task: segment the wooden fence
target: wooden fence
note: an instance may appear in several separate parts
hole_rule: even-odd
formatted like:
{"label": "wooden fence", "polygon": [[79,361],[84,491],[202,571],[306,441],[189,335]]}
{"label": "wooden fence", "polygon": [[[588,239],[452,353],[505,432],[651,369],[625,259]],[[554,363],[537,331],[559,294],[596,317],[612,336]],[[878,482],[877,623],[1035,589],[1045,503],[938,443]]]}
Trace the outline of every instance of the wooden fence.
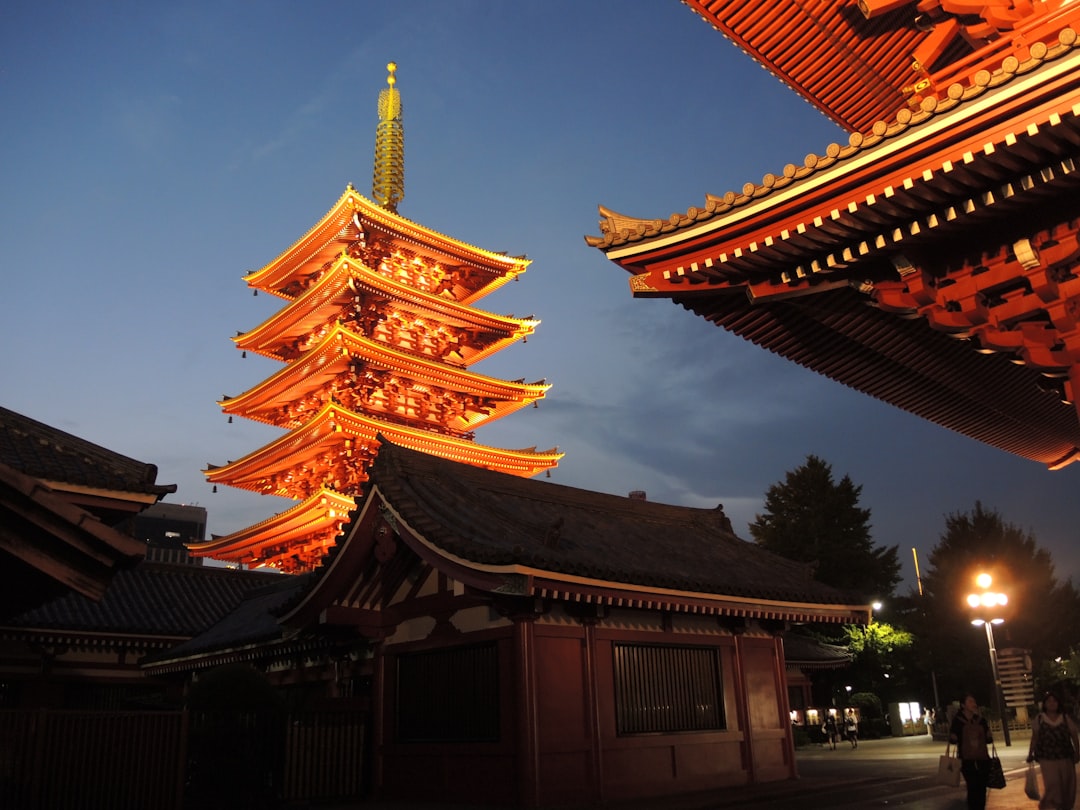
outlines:
{"label": "wooden fence", "polygon": [[[96,711],[0,710],[0,808],[7,810],[179,810],[185,806],[185,787],[190,783],[188,742],[193,720],[184,711]],[[283,750],[274,753],[275,793],[282,806],[301,805],[314,800],[358,800],[363,793],[366,713],[350,711],[289,714],[278,738]]]}

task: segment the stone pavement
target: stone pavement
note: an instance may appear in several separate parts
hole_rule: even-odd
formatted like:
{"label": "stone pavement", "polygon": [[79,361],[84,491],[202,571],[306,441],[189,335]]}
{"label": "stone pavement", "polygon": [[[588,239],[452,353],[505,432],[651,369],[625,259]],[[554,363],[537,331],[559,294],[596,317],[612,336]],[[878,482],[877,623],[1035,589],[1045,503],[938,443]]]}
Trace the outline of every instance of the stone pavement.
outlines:
{"label": "stone pavement", "polygon": [[[720,790],[656,799],[623,801],[573,807],[564,810],[727,810],[734,808],[758,808],[762,810],[802,810],[822,806],[833,808],[894,808],[903,804],[903,810],[965,810],[964,784],[955,789],[933,785],[938,755],[944,751],[940,744],[928,741],[928,746],[914,745],[894,751],[886,740],[865,742],[855,751],[828,752],[822,749],[801,749],[796,755],[802,777],[795,780],[735,787]],[[1005,789],[989,791],[987,810],[1035,810],[1038,805],[1024,794],[1025,758],[1028,747],[1028,736],[1014,733],[1013,746],[997,748],[1006,773],[1007,783]],[[821,764],[852,756],[882,761],[903,759],[916,764],[904,771],[904,779],[891,781],[878,772],[866,771],[828,769]],[[373,800],[346,806],[322,806],[318,810],[509,810],[502,808]],[[875,743],[890,747],[883,752]]]}

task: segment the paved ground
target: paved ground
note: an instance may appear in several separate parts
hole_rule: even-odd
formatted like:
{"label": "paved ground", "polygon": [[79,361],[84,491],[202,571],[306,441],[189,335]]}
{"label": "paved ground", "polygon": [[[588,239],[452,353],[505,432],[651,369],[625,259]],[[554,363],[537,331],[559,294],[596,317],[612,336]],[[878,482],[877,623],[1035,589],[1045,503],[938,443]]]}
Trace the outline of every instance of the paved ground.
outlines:
{"label": "paved ground", "polygon": [[[754,810],[815,810],[819,808],[894,808],[902,806],[904,810],[965,810],[965,788],[946,788],[934,784],[938,756],[943,752],[943,744],[921,737],[864,741],[854,751],[844,742],[836,751],[815,746],[797,751],[796,757],[800,778],[783,782],[731,788],[670,798],[582,805],[572,810],[725,810],[745,807]],[[986,810],[1035,810],[1037,804],[1026,798],[1023,789],[1028,736],[1014,734],[1011,746],[997,748],[1007,775],[1005,790],[990,791]],[[323,807],[318,810],[507,810],[503,808],[387,802],[368,802],[349,806]]]}

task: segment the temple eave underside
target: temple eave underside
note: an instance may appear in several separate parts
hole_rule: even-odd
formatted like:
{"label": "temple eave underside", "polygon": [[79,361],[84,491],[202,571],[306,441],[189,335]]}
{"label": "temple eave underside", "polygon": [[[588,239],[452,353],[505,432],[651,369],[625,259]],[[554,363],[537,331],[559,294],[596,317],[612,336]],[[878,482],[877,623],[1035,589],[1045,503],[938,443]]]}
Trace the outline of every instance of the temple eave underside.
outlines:
{"label": "temple eave underside", "polygon": [[601,208],[603,236],[588,240],[631,273],[630,288],[635,297],[666,297],[739,336],[828,377],[937,424],[1006,451],[1057,469],[1080,458],[1080,238],[1080,50],[1071,27],[1027,48],[1027,60],[1014,59],[955,85],[944,100],[931,100],[864,135],[775,175],[665,220],[635,220]]}

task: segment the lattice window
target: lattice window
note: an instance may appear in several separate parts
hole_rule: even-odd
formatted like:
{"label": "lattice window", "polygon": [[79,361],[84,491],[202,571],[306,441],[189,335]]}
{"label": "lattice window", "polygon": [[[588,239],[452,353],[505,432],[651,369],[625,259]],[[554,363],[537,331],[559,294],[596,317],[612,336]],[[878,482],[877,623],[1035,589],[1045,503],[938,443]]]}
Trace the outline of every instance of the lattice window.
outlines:
{"label": "lattice window", "polygon": [[396,702],[397,738],[399,742],[455,742],[496,741],[499,736],[498,658],[496,644],[488,644],[405,655],[397,658],[397,698]]}
{"label": "lattice window", "polygon": [[616,703],[616,729],[618,734],[666,733],[725,729],[725,723],[720,653],[718,648],[650,645],[615,644],[613,648]]}

